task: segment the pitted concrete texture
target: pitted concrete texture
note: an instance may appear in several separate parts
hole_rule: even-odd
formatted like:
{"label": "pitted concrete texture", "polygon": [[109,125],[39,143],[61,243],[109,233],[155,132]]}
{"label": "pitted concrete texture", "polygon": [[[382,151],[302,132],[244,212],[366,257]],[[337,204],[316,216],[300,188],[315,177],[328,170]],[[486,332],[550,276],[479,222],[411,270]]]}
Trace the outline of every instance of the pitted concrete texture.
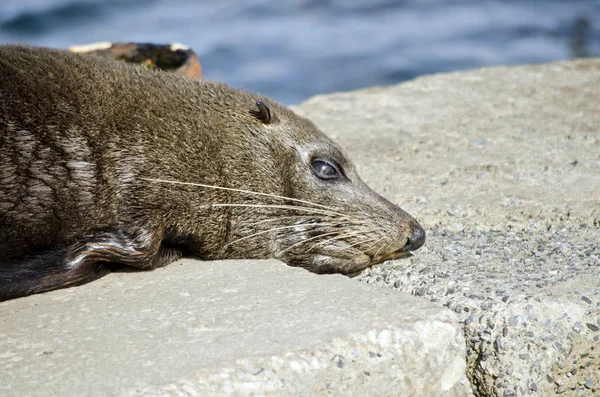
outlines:
{"label": "pitted concrete texture", "polygon": [[424,77],[398,86],[316,97],[296,108],[346,148],[364,179],[373,188],[415,216],[428,231],[427,244],[411,258],[389,262],[365,271],[358,280],[408,292],[445,305],[457,313],[464,327],[468,350],[468,373],[476,394],[484,396],[566,395],[583,396],[600,395],[600,58],[530,66],[502,67]]}
{"label": "pitted concrete texture", "polygon": [[292,395],[351,395],[470,396],[470,388],[465,375],[465,344],[455,316],[450,310],[396,291],[375,288],[338,275],[318,276],[276,261],[229,261],[207,262],[184,260],[153,272],[129,272],[115,273],[87,285],[0,303],[0,396],[107,396]]}

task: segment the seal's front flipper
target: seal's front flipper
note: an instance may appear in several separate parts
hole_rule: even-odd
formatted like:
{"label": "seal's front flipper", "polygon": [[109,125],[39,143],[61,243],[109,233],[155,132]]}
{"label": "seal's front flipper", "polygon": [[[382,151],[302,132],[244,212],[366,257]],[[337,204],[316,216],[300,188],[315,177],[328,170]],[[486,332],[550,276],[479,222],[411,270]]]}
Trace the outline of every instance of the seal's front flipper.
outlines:
{"label": "seal's front flipper", "polygon": [[84,284],[99,278],[120,266],[124,265],[146,270],[154,269],[165,265],[180,258],[182,254],[179,249],[162,246],[162,229],[136,229],[134,230],[119,230],[111,232],[102,232],[88,236],[76,242],[67,248],[50,251],[7,265],[0,264],[0,301],[52,290]]}

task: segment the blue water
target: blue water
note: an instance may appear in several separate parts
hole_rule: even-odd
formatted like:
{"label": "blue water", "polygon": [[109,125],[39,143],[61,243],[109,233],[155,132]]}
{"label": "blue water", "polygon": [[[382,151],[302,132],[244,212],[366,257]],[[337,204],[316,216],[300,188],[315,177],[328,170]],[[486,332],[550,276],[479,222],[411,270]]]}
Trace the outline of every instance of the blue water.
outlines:
{"label": "blue water", "polygon": [[0,5],[0,43],[24,43],[65,48],[71,45],[102,41],[181,42],[191,46],[200,57],[205,77],[226,82],[234,86],[265,94],[287,104],[297,103],[311,95],[378,85],[389,85],[424,74],[473,68],[488,65],[535,63],[584,56],[600,56],[600,0],[362,0],[224,0],[212,1],[188,0],[1,0]]}

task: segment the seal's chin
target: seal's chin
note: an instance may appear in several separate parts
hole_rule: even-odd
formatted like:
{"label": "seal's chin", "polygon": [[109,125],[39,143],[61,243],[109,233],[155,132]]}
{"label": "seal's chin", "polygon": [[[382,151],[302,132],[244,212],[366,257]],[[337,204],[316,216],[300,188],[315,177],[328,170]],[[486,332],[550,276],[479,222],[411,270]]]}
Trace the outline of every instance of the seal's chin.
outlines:
{"label": "seal's chin", "polygon": [[385,261],[398,259],[403,257],[410,256],[410,251],[402,250],[404,249],[399,249],[399,250],[382,255],[373,258],[372,257],[368,267],[381,263]]}
{"label": "seal's chin", "polygon": [[404,249],[400,249],[398,250],[385,255],[380,258],[380,262],[397,259],[408,256],[410,255],[410,251]]}

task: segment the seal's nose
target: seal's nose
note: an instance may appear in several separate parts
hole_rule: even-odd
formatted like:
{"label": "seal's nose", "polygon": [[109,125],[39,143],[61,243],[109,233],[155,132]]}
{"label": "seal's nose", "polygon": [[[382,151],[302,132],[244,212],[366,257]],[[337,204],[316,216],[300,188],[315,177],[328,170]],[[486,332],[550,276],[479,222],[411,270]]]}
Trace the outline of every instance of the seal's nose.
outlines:
{"label": "seal's nose", "polygon": [[419,224],[415,223],[412,229],[412,233],[410,235],[406,244],[402,250],[405,251],[414,251],[420,248],[424,244],[425,240],[425,232]]}

